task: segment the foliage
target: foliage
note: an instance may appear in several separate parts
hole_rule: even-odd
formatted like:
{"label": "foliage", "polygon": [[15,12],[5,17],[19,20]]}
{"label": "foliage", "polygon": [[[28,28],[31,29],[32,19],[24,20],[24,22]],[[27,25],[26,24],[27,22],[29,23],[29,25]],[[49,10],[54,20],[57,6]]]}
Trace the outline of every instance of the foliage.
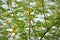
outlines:
{"label": "foliage", "polygon": [[0,40],[29,40],[27,39],[32,40],[60,40],[60,31],[59,33],[60,29],[60,0],[19,0],[21,1],[17,0],[3,0],[5,1],[1,0],[0,1]]}

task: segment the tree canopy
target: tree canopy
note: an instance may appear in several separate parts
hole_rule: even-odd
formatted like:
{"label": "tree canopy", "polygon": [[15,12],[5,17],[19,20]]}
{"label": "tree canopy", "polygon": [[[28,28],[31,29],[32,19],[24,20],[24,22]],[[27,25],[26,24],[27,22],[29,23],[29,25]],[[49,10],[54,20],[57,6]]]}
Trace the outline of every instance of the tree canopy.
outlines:
{"label": "tree canopy", "polygon": [[60,0],[0,0],[0,40],[60,40]]}

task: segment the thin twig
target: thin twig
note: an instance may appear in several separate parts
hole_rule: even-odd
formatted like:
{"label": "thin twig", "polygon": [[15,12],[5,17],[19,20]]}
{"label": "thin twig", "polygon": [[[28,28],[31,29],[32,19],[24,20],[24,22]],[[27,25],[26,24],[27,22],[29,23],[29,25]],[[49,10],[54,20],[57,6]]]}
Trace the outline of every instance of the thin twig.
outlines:
{"label": "thin twig", "polygon": [[55,23],[48,28],[43,35],[40,40],[42,40],[42,39],[45,35],[51,28],[53,26],[59,22],[57,22]]}

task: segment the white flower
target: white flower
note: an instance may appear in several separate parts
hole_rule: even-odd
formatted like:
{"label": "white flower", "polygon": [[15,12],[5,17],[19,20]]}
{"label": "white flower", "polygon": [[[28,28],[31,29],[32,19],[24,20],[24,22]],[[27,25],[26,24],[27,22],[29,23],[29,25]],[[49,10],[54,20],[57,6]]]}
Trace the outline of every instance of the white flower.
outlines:
{"label": "white flower", "polygon": [[3,23],[3,25],[8,25],[5,23]]}
{"label": "white flower", "polygon": [[6,29],[6,30],[11,32],[12,31],[14,30],[12,29]]}
{"label": "white flower", "polygon": [[0,0],[4,3],[8,3],[6,1],[8,0]]}
{"label": "white flower", "polygon": [[18,18],[18,20],[25,20],[22,18]]}
{"label": "white flower", "polygon": [[51,27],[57,29],[57,27],[55,26]]}
{"label": "white flower", "polygon": [[17,0],[17,2],[21,2],[23,0]]}
{"label": "white flower", "polygon": [[6,4],[4,4],[3,3],[2,8],[7,9],[8,9],[8,5]]}
{"label": "white flower", "polygon": [[36,2],[30,2],[30,6],[32,7],[36,6]]}
{"label": "white flower", "polygon": [[12,7],[16,7],[15,2],[12,2]]}

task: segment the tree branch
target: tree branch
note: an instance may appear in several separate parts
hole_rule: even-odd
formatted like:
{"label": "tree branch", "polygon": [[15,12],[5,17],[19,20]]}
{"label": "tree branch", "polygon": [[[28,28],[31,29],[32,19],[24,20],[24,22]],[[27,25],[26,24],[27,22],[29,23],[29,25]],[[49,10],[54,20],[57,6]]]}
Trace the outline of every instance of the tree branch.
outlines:
{"label": "tree branch", "polygon": [[45,35],[51,28],[53,26],[59,22],[57,22],[55,23],[48,28],[42,36],[40,40],[42,40],[42,39]]}

